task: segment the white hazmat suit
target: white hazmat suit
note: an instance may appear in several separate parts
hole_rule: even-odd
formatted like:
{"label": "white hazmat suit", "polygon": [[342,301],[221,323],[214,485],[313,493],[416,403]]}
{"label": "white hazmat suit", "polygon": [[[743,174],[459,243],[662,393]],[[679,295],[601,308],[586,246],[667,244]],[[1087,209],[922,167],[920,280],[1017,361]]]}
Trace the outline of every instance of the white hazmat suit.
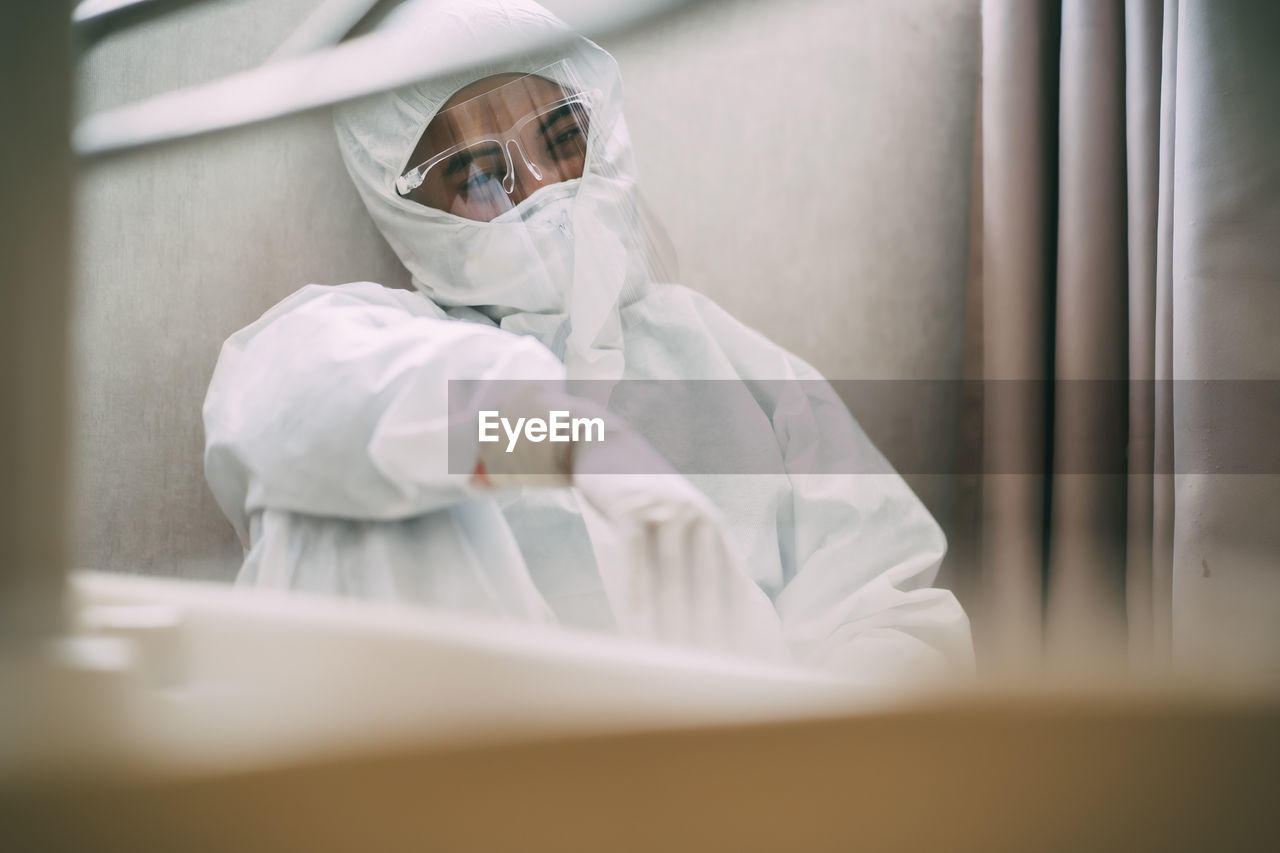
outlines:
{"label": "white hazmat suit", "polygon": [[[595,631],[635,633],[634,600],[619,592],[620,538],[596,509],[609,502],[608,489],[560,488],[485,489],[464,466],[450,468],[449,379],[597,380],[591,388],[638,380],[731,380],[747,390],[750,412],[737,407],[721,430],[663,431],[670,413],[644,404],[625,408],[626,419],[680,471],[701,473],[712,446],[748,463],[739,473],[716,471],[664,478],[715,506],[707,513],[730,544],[749,592],[724,599],[751,614],[744,624],[760,636],[737,644],[744,650],[774,655],[779,644],[795,663],[857,679],[907,679],[972,663],[967,618],[950,592],[930,587],[946,547],[940,529],[903,481],[890,469],[816,370],[727,315],[707,298],[670,282],[661,232],[639,202],[616,65],[600,47],[576,36],[554,54],[534,54],[358,102],[337,110],[335,124],[344,161],[377,226],[411,273],[417,294],[365,282],[329,287],[309,284],[225,342],[205,401],[206,473],[213,492],[248,550],[237,582],[391,600]],[[558,59],[592,95],[591,135],[583,177],[545,186],[490,222],[473,221],[402,198],[394,188],[426,126],[456,90],[494,74],[538,72]],[[403,34],[405,50],[478,49],[499,39],[567,34],[561,21],[526,0],[401,5],[381,26]],[[646,475],[632,475],[643,493]]]}

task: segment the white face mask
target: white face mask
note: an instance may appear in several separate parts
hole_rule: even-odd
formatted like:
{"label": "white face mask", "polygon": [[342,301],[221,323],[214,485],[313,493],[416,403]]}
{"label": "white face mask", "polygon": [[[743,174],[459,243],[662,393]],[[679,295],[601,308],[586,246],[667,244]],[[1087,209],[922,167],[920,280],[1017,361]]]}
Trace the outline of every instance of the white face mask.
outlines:
{"label": "white face mask", "polygon": [[544,187],[513,208],[490,222],[458,232],[456,250],[459,263],[456,280],[466,283],[472,305],[486,305],[537,313],[558,313],[564,311],[574,278],[574,228],[575,200],[581,180],[572,180]]}

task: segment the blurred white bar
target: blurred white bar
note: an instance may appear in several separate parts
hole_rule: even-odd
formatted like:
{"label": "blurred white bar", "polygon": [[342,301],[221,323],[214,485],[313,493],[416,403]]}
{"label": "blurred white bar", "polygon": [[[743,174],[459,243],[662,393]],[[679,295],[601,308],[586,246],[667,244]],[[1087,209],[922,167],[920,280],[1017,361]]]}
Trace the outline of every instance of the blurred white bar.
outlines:
{"label": "blurred white bar", "polygon": [[[376,31],[320,52],[272,63],[209,83],[173,92],[86,117],[73,132],[73,148],[80,157],[93,157],[227,130],[341,102],[490,63],[526,52],[553,50],[566,39],[551,37],[532,42],[514,33],[494,40],[482,56],[467,52],[460,46],[450,51],[430,53],[395,48],[410,34]],[[627,0],[615,3],[599,3],[573,18],[573,23],[587,36],[599,36],[624,30],[655,19],[695,0]]]}
{"label": "blurred white bar", "polygon": [[71,16],[71,22],[75,36],[80,48],[84,50],[115,32],[120,31],[168,14],[183,7],[208,0],[83,0],[74,7]]}
{"label": "blurred white bar", "polygon": [[80,633],[37,654],[0,655],[0,680],[11,697],[0,704],[0,785],[31,772],[84,773],[128,767],[140,772],[223,772],[412,743],[463,745],[536,737],[609,733],[659,727],[754,722],[870,708],[903,697],[902,691],[669,647],[407,606],[365,603],[286,592],[80,571],[73,575],[70,606]]}
{"label": "blurred white bar", "polygon": [[305,55],[339,43],[381,0],[323,0],[273,53],[267,62],[273,62]]}

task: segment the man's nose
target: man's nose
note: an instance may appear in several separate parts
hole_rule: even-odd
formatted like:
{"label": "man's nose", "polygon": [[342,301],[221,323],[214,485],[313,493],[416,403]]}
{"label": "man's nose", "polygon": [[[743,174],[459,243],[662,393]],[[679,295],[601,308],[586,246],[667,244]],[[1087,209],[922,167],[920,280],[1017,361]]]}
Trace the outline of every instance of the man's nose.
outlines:
{"label": "man's nose", "polygon": [[518,204],[545,184],[546,175],[536,175],[534,170],[538,168],[530,164],[520,147],[513,142],[509,142],[509,151],[513,172],[513,185],[510,194],[510,200],[513,205]]}

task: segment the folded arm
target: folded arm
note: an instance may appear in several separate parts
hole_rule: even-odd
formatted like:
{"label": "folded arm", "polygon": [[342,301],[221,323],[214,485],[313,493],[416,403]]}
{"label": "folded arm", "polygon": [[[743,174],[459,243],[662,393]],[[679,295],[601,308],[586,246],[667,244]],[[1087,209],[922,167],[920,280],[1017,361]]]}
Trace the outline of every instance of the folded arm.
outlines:
{"label": "folded arm", "polygon": [[[247,520],[257,509],[273,509],[350,519],[389,520],[417,516],[476,494],[468,465],[458,465],[459,447],[454,447],[454,466],[449,465],[450,414],[449,379],[530,379],[562,381],[565,369],[553,355],[536,341],[479,324],[455,321],[419,295],[366,282],[330,287],[309,284],[225,341],[204,404],[206,478],[220,505],[247,544]],[[453,400],[465,412],[480,403]],[[472,396],[482,395],[486,386],[474,384]],[[474,461],[474,447],[460,449]]]}

